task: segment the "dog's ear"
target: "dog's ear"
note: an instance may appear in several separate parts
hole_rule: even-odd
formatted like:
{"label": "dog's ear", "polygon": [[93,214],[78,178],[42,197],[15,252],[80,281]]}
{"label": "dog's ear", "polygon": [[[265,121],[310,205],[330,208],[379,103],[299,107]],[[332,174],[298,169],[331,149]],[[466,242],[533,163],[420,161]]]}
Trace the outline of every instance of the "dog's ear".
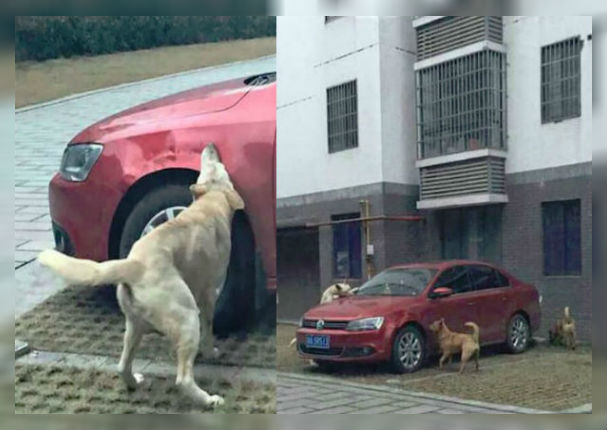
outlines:
{"label": "dog's ear", "polygon": [[225,193],[225,195],[231,207],[235,210],[244,209],[245,205],[243,200],[239,194],[238,192],[231,188],[226,188]]}
{"label": "dog's ear", "polygon": [[193,196],[193,199],[196,200],[203,195],[208,191],[208,189],[205,185],[201,184],[193,184],[191,185],[190,185],[189,189]]}
{"label": "dog's ear", "polygon": [[338,283],[335,284],[337,290],[340,291],[342,291],[342,286]]}

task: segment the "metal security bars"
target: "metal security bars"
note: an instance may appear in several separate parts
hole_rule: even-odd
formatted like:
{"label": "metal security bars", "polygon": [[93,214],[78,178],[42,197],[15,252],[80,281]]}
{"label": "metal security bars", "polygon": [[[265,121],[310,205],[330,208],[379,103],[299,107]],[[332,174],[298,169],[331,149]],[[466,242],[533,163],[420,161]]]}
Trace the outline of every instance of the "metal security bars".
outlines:
{"label": "metal security bars", "polygon": [[417,28],[417,57],[418,61],[480,41],[487,40],[500,44],[502,43],[502,38],[503,28],[501,16],[449,16]]}
{"label": "metal security bars", "polygon": [[506,150],[506,99],[505,54],[488,49],[419,70],[416,74],[417,88],[417,126],[419,159],[483,148]]}
{"label": "metal security bars", "polygon": [[327,89],[327,109],[328,131],[328,143],[329,153],[332,153],[357,147],[358,143],[357,102],[357,84],[355,80]]}
{"label": "metal security bars", "polygon": [[580,99],[581,89],[580,69],[581,65],[581,49],[584,42],[578,37],[573,37],[541,48],[541,113],[542,123],[555,122],[570,118],[579,117],[581,113],[581,103]]}

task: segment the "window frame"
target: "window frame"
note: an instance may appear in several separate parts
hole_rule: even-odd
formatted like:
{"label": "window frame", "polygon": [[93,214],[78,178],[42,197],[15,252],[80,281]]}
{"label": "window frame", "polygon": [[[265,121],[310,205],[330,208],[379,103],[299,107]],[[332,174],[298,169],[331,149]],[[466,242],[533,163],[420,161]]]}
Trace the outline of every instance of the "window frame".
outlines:
{"label": "window frame", "polygon": [[[326,88],[326,116],[327,138],[327,148],[329,154],[355,149],[359,147],[358,94],[358,80],[355,78]],[[353,95],[346,95],[347,86],[353,84]],[[348,102],[353,98],[353,110],[349,110]],[[353,135],[353,144],[347,142],[350,135]],[[336,131],[335,129],[344,125],[344,121],[346,126]],[[338,142],[337,137],[341,137],[344,142]],[[332,100],[333,94],[338,94],[335,99]]]}
{"label": "window frame", "polygon": [[[544,277],[581,277],[583,272],[582,226],[582,203],[580,198],[575,199],[570,199],[547,201],[541,202],[542,242],[542,272]],[[571,249],[570,243],[572,239],[567,236],[568,221],[567,220],[567,209],[577,206],[578,215],[577,236],[577,253],[576,257],[578,264],[574,270],[568,270],[568,249]],[[555,264],[549,264],[547,250],[547,246],[549,240],[546,233],[557,234],[561,233],[561,248],[562,258],[561,265],[554,271]],[[561,217],[560,221],[562,222],[561,229],[554,232],[547,232],[547,212],[548,208],[558,206]],[[552,242],[558,241],[552,238]]]}
{"label": "window frame", "polygon": [[[581,68],[581,57],[584,41],[580,34],[545,45],[541,46],[540,51],[540,115],[542,124],[558,123],[568,119],[581,118],[581,99],[582,95],[581,86],[582,73]],[[570,91],[575,95],[567,94],[566,85],[572,85]],[[552,105],[558,105],[559,114],[553,113],[556,108]],[[572,54],[565,57],[567,50],[572,50]],[[570,74],[564,76],[564,67]],[[558,97],[552,93],[558,89]],[[558,77],[555,72],[558,68]]]}

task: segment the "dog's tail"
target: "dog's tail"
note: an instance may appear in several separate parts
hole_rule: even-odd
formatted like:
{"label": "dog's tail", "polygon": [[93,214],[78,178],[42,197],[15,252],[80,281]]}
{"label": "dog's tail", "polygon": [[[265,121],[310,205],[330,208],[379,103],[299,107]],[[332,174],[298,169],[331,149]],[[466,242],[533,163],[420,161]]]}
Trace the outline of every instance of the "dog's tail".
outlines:
{"label": "dog's tail", "polygon": [[472,336],[476,343],[479,343],[479,327],[476,323],[472,322],[467,322],[466,321],[465,326],[471,327],[473,331]]}
{"label": "dog's tail", "polygon": [[48,267],[55,273],[64,279],[67,284],[73,286],[79,286],[84,285],[91,286],[95,286],[111,284],[116,284],[121,282],[130,283],[134,282],[141,277],[144,269],[142,264],[136,261],[127,259],[107,261],[100,263],[90,260],[73,258],[54,250],[45,250],[40,253],[37,260],[44,266]]}
{"label": "dog's tail", "polygon": [[297,339],[295,338],[293,338],[289,344],[289,347],[291,347],[296,343]]}
{"label": "dog's tail", "polygon": [[566,306],[564,309],[564,315],[565,319],[570,319],[570,311],[569,306]]}

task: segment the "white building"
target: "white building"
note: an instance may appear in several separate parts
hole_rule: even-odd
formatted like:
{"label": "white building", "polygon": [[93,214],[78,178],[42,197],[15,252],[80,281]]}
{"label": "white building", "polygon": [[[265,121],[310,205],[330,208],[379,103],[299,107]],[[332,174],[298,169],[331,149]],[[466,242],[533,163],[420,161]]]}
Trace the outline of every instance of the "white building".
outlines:
{"label": "white building", "polygon": [[[347,276],[354,283],[389,265],[420,260],[464,258],[494,261],[520,278],[538,286],[544,295],[544,316],[548,322],[565,303],[577,312],[584,337],[590,338],[591,257],[592,67],[592,17],[460,17],[438,16],[408,17],[278,17],[277,27],[278,119],[277,186],[279,317],[295,318],[318,298],[320,288]],[[367,213],[374,217],[367,235],[359,222],[334,223],[345,218],[363,218]],[[401,215],[420,216],[424,219],[393,220]]]}

